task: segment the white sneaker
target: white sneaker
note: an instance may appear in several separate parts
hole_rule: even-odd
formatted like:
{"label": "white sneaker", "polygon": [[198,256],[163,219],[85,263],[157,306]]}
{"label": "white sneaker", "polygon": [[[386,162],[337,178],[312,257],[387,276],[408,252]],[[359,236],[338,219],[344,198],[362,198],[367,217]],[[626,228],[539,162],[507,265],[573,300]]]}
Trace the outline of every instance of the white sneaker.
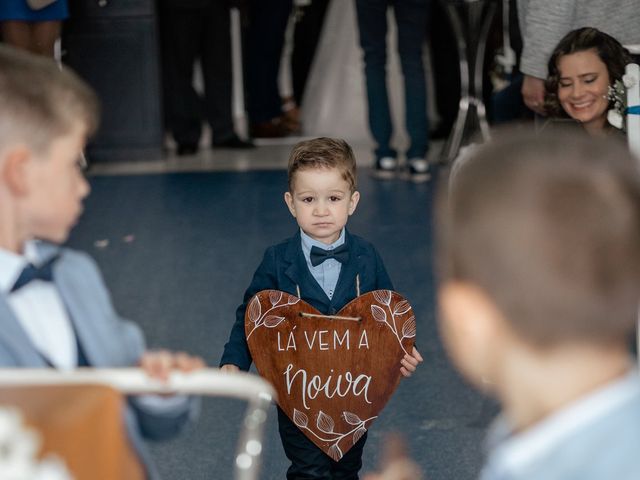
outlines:
{"label": "white sneaker", "polygon": [[419,157],[408,159],[409,171],[409,176],[412,181],[417,182],[425,182],[431,178],[429,162],[425,158]]}
{"label": "white sneaker", "polygon": [[379,178],[389,178],[393,177],[397,168],[398,164],[397,159],[393,157],[382,157],[376,160],[374,175]]}

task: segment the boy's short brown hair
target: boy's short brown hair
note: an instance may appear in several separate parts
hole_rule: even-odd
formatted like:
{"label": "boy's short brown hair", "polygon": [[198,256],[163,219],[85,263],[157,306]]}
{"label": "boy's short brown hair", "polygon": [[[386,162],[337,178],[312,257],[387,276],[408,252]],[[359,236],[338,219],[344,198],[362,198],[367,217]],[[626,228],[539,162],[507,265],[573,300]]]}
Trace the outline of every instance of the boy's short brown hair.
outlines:
{"label": "boy's short brown hair", "polygon": [[640,287],[640,181],[633,161],[624,143],[562,132],[539,137],[510,132],[482,149],[461,167],[452,183],[448,197],[441,196],[438,212],[439,260],[441,280],[463,281],[477,286],[488,295],[522,338],[534,345],[543,346],[575,341],[603,344],[624,341],[633,330],[637,316]]}
{"label": "boy's short brown hair", "polygon": [[341,172],[342,176],[349,184],[352,193],[357,189],[356,178],[356,162],[352,149],[345,140],[325,137],[320,137],[314,139],[302,141],[296,144],[292,150],[289,158],[288,167],[288,179],[289,191],[293,192],[295,173],[300,170],[313,169],[326,169],[337,168]]}
{"label": "boy's short brown hair", "polygon": [[82,124],[86,126],[87,136],[93,134],[97,127],[99,113],[98,100],[91,88],[67,68],[60,69],[56,62],[49,58],[34,55],[0,44],[0,149],[12,144],[23,143],[37,152],[41,153],[47,150],[55,138],[70,132],[75,125]]}

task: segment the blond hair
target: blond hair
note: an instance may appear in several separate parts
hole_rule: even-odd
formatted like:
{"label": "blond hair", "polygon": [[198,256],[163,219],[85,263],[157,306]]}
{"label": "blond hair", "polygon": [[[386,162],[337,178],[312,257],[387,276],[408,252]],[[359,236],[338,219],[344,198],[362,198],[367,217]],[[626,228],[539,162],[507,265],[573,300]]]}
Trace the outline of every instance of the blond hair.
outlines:
{"label": "blond hair", "polygon": [[0,149],[12,144],[23,143],[41,154],[49,148],[54,139],[70,132],[75,125],[82,124],[86,129],[87,136],[93,134],[98,124],[99,109],[97,97],[88,85],[67,68],[60,69],[54,61],[48,58],[31,54],[0,44]]}

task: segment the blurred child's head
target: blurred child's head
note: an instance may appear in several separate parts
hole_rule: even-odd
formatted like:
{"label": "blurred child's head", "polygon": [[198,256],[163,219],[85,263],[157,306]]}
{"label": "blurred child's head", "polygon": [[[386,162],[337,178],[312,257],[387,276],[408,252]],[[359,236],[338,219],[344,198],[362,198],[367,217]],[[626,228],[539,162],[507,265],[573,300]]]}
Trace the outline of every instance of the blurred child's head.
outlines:
{"label": "blurred child's head", "polygon": [[438,212],[440,299],[443,335],[454,360],[471,380],[477,382],[500,362],[501,342],[505,336],[540,353],[567,345],[584,345],[599,349],[624,348],[636,321],[640,288],[640,186],[633,162],[625,146],[616,142],[556,134],[552,136],[536,137],[511,132],[483,148],[457,172],[447,200],[442,199]]}
{"label": "blurred child's head", "polygon": [[13,232],[12,245],[4,245],[5,248],[21,249],[24,240],[35,237],[56,242],[64,241],[80,213],[82,200],[90,190],[79,169],[80,156],[86,140],[96,129],[98,120],[98,103],[95,95],[89,87],[69,70],[61,70],[53,60],[28,54],[8,47],[0,46],[0,166],[0,198],[2,217],[1,230]]}
{"label": "blurred child's head", "polygon": [[60,70],[57,64],[50,59],[29,55],[10,47],[0,46],[0,97],[2,101],[0,112],[0,148],[6,148],[11,144],[23,143],[37,153],[44,153],[55,139],[70,133],[73,128],[80,125],[86,132],[86,136],[90,136],[95,131],[98,121],[98,103],[95,95],[87,85],[69,70]]}
{"label": "blurred child's head", "polygon": [[298,143],[291,152],[288,167],[288,177],[289,189],[285,194],[285,201],[291,213],[296,219],[302,230],[311,237],[329,245],[337,240],[350,215],[355,211],[360,196],[356,189],[356,163],[352,149],[344,140],[322,137]]}

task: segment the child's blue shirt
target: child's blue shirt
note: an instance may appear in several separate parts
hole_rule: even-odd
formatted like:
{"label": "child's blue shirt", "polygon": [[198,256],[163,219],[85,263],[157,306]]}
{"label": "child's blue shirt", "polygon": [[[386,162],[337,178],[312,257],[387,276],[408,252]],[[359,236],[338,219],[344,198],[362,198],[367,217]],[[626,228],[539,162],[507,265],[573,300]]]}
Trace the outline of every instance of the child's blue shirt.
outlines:
{"label": "child's blue shirt", "polygon": [[314,278],[322,288],[330,300],[334,293],[338,280],[342,265],[340,261],[332,258],[328,258],[318,265],[313,266],[310,256],[311,248],[315,246],[324,250],[332,250],[344,244],[345,238],[345,229],[343,228],[339,237],[334,243],[327,245],[310,237],[304,231],[300,230],[302,250],[309,270]]}

